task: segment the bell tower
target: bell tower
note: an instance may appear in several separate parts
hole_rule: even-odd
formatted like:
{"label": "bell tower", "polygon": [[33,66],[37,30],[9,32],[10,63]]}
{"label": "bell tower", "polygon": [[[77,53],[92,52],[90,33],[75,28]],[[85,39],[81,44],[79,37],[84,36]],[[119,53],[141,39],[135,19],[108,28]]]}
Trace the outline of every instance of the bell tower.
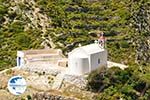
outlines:
{"label": "bell tower", "polygon": [[98,43],[100,47],[104,49],[106,46],[106,38],[104,37],[104,33],[102,32],[100,33],[99,34]]}

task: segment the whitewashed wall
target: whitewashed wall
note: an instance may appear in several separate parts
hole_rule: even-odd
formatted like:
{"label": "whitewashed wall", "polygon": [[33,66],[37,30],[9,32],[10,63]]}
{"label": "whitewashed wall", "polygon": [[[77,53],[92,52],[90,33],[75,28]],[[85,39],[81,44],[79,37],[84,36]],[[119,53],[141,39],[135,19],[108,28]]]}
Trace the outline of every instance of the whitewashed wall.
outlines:
{"label": "whitewashed wall", "polygon": [[[106,66],[107,64],[107,50],[105,50],[103,51],[91,54],[88,55],[83,57],[79,52],[75,52],[71,54],[71,52],[68,57],[68,61],[69,73],[75,75],[82,75],[86,73],[88,73],[94,70],[95,70],[101,66]],[[98,63],[98,59],[100,59],[100,63]],[[78,53],[80,54],[77,54]]]}
{"label": "whitewashed wall", "polygon": [[[91,71],[92,71],[96,69],[101,66],[106,66],[107,64],[107,51],[105,50],[106,51],[95,53],[96,54],[91,54],[90,57],[91,63],[91,67],[90,65],[91,69],[90,67]],[[100,63],[98,63],[98,59],[100,59]]]}
{"label": "whitewashed wall", "polygon": [[69,57],[68,62],[69,69],[69,73],[75,75],[82,75],[89,72],[89,65],[88,58],[79,58]]}

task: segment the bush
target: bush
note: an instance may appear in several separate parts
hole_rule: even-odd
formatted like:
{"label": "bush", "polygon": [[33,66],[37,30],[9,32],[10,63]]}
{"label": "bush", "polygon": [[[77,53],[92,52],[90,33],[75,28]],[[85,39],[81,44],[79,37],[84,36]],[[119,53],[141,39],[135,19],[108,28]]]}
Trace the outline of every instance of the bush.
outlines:
{"label": "bush", "polygon": [[31,100],[33,98],[29,95],[27,95],[27,100]]}
{"label": "bush", "polygon": [[26,48],[30,48],[29,47],[32,42],[31,43],[31,38],[27,35],[24,33],[18,33],[20,34],[16,36],[15,39],[16,43],[22,47]]}
{"label": "bush", "polygon": [[121,41],[120,44],[121,47],[124,48],[129,48],[129,43],[125,41]]}
{"label": "bush", "polygon": [[88,90],[94,91],[95,92],[100,90],[98,89],[102,88],[100,87],[104,85],[103,79],[105,78],[103,76],[105,71],[103,69],[99,69],[97,70],[96,70],[90,73],[88,77],[87,78],[88,82],[87,87]]}
{"label": "bush", "polygon": [[13,73],[13,71],[14,70],[10,69],[6,71],[6,74],[9,75]]}

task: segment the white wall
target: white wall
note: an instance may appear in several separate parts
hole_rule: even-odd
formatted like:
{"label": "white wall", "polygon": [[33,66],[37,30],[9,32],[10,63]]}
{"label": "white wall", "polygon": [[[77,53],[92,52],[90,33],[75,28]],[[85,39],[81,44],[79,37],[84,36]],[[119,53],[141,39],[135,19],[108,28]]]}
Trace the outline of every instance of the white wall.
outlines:
{"label": "white wall", "polygon": [[[69,54],[68,59],[68,65],[70,74],[77,75],[82,75],[86,73],[88,73],[92,71],[97,69],[98,68],[102,66],[106,66],[107,64],[107,50],[106,50],[92,54],[89,55],[85,57],[84,55],[84,57],[79,53],[80,55],[76,54],[77,53],[71,54]],[[98,63],[98,59],[100,59],[100,63]]]}
{"label": "white wall", "polygon": [[89,62],[88,58],[82,58],[81,63],[82,70],[82,74],[88,73],[89,71]]}
{"label": "white wall", "polygon": [[[24,66],[25,63],[24,58],[24,53],[21,51],[17,51],[17,66],[20,67]],[[20,59],[19,60],[19,58],[20,58]]]}
{"label": "white wall", "polygon": [[17,51],[17,56],[20,57],[24,57],[24,53],[21,51]]}
{"label": "white wall", "polygon": [[[107,51],[106,50],[102,52],[100,52],[93,54],[90,55],[91,65],[91,71],[95,70],[96,69],[101,66],[106,66],[107,64]],[[100,59],[100,63],[98,63],[98,59]]]}
{"label": "white wall", "polygon": [[73,57],[69,57],[68,62],[69,71],[71,71],[68,73],[75,75],[82,75],[89,72],[89,65],[88,58],[79,58],[75,57],[77,58]]}

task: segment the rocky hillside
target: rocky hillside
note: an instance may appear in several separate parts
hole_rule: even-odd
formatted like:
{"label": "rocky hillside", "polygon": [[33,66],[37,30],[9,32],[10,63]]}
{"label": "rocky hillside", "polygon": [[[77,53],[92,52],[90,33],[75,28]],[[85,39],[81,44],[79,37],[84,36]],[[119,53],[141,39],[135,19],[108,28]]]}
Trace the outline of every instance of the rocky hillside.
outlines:
{"label": "rocky hillside", "polygon": [[[116,100],[120,99],[127,100],[149,100],[150,96],[150,0],[0,0],[0,71],[10,67],[14,67],[16,64],[16,51],[21,50],[47,48],[58,48],[62,49],[66,57],[68,52],[80,45],[84,45],[92,43],[98,38],[97,34],[103,31],[107,39],[107,47],[109,54],[108,59],[111,61],[118,62],[129,65],[130,67],[124,70],[116,68],[111,68],[108,70],[100,71],[98,70],[91,73],[88,78],[87,90],[97,94],[96,100]],[[90,98],[83,95],[84,93],[77,91],[77,93],[68,91],[64,92],[65,93],[80,98],[84,98],[86,100]],[[39,96],[38,93],[32,96],[39,99],[41,96],[54,98],[56,96],[47,95],[43,94]],[[31,95],[27,97],[31,99]],[[76,87],[71,90],[77,89]],[[64,98],[63,96],[58,98]],[[6,83],[5,88],[6,90]]]}
{"label": "rocky hillside", "polygon": [[150,3],[146,0],[139,0],[135,1],[131,0],[106,0],[102,1],[96,0],[50,0],[0,0],[0,43],[0,70],[10,67],[15,66],[16,52],[17,50],[21,50],[35,48],[61,48],[67,56],[67,52],[68,52],[79,45],[79,44],[84,45],[91,43],[97,38],[97,34],[102,30],[107,38],[107,46],[109,53],[109,60],[110,60],[127,64],[133,64],[136,62],[145,65],[149,63],[150,61],[149,57],[150,53],[150,36],[150,19],[149,21],[150,13]]}
{"label": "rocky hillside", "polygon": [[136,41],[134,42],[136,46],[136,61],[141,64],[141,63],[143,64],[150,63],[150,2],[148,3],[149,2],[144,2],[144,0],[140,6],[139,4],[139,9],[135,12],[137,13],[132,14],[135,16],[132,16],[134,21],[133,23],[135,28],[135,34],[134,32],[135,37],[136,38],[132,39]]}

